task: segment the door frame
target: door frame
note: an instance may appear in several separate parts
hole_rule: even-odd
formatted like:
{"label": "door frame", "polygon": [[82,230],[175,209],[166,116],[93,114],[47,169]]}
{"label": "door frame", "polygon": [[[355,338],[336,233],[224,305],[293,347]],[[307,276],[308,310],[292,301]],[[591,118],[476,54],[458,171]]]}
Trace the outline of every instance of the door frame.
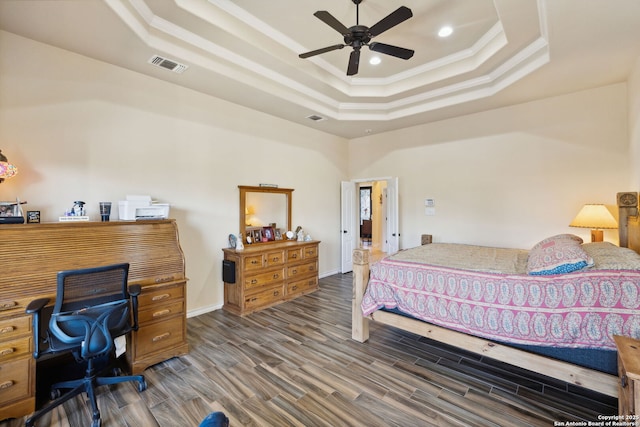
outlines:
{"label": "door frame", "polygon": [[[354,208],[360,205],[356,199],[359,195],[357,191],[359,184],[380,181],[384,181],[388,184],[384,192],[384,208],[385,216],[384,220],[382,249],[387,253],[394,253],[398,250],[399,244],[399,240],[398,177],[376,177],[374,178],[359,178],[348,181],[342,181],[341,187],[341,272],[346,273],[352,271],[352,252],[360,238],[360,233],[358,225],[359,209]],[[353,200],[345,200],[345,187],[352,193]],[[345,211],[351,209],[351,214]],[[390,186],[392,190],[389,191]]]}

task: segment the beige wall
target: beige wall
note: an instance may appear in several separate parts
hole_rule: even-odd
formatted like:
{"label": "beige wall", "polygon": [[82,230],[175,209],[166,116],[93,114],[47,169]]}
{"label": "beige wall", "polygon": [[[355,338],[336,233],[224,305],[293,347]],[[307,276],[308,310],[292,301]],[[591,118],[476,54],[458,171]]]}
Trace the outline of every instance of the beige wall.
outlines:
{"label": "beige wall", "polygon": [[[618,84],[596,89],[490,111],[349,141],[350,172],[352,177],[399,176],[401,248],[417,246],[423,233],[432,234],[434,241],[457,242],[527,248],[543,238],[556,233],[571,232],[589,240],[589,230],[568,228],[568,224],[584,203],[604,203],[614,209],[616,192],[628,189],[631,171],[627,130],[626,84]],[[425,216],[424,198],[435,198],[435,216]],[[616,231],[605,231],[605,240],[617,242]]]}
{"label": "beige wall", "polygon": [[222,306],[223,297],[221,275],[222,247],[227,246],[228,234],[238,232],[238,185],[277,184],[281,187],[293,188],[293,226],[301,225],[316,239],[323,240],[320,249],[320,275],[335,273],[339,265],[339,181],[347,179],[347,147],[346,140],[303,127],[171,84],[6,33],[0,31],[0,148],[20,170],[19,175],[0,185],[0,200],[12,200],[16,197],[27,200],[29,209],[42,211],[43,221],[54,221],[77,200],[86,201],[90,216],[98,220],[98,201],[120,201],[128,194],[148,194],[158,201],[171,203],[171,217],[177,219],[182,247],[186,257],[188,284],[188,310],[192,314]]}
{"label": "beige wall", "polygon": [[629,191],[640,191],[640,57],[639,57],[631,74],[628,82],[629,126],[630,156],[632,167],[632,175],[628,187]]}

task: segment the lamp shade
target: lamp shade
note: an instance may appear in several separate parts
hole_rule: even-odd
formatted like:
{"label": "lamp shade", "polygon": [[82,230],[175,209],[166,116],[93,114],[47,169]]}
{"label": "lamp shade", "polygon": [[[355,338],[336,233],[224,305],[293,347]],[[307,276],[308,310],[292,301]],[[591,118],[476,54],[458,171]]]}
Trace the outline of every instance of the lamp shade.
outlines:
{"label": "lamp shade", "polygon": [[597,229],[614,229],[618,228],[617,222],[613,216],[603,204],[586,204],[568,226],[575,227]]}

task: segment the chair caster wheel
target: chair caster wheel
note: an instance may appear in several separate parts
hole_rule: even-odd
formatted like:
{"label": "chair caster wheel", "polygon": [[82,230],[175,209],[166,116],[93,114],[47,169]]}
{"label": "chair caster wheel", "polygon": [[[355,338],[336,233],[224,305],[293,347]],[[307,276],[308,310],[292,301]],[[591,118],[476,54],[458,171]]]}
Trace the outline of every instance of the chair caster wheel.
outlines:
{"label": "chair caster wheel", "polygon": [[138,391],[141,392],[145,391],[147,389],[147,385],[146,380],[143,379],[143,380],[139,382],[138,387]]}

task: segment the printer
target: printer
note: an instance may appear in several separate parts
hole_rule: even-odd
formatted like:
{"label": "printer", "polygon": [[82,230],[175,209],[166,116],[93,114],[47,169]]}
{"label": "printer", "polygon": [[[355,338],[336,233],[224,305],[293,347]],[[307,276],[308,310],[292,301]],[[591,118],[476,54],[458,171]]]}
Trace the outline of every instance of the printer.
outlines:
{"label": "printer", "polygon": [[154,203],[149,195],[127,195],[126,200],[118,202],[119,214],[119,220],[134,220],[157,219],[167,219],[169,216],[170,205],[165,203]]}

